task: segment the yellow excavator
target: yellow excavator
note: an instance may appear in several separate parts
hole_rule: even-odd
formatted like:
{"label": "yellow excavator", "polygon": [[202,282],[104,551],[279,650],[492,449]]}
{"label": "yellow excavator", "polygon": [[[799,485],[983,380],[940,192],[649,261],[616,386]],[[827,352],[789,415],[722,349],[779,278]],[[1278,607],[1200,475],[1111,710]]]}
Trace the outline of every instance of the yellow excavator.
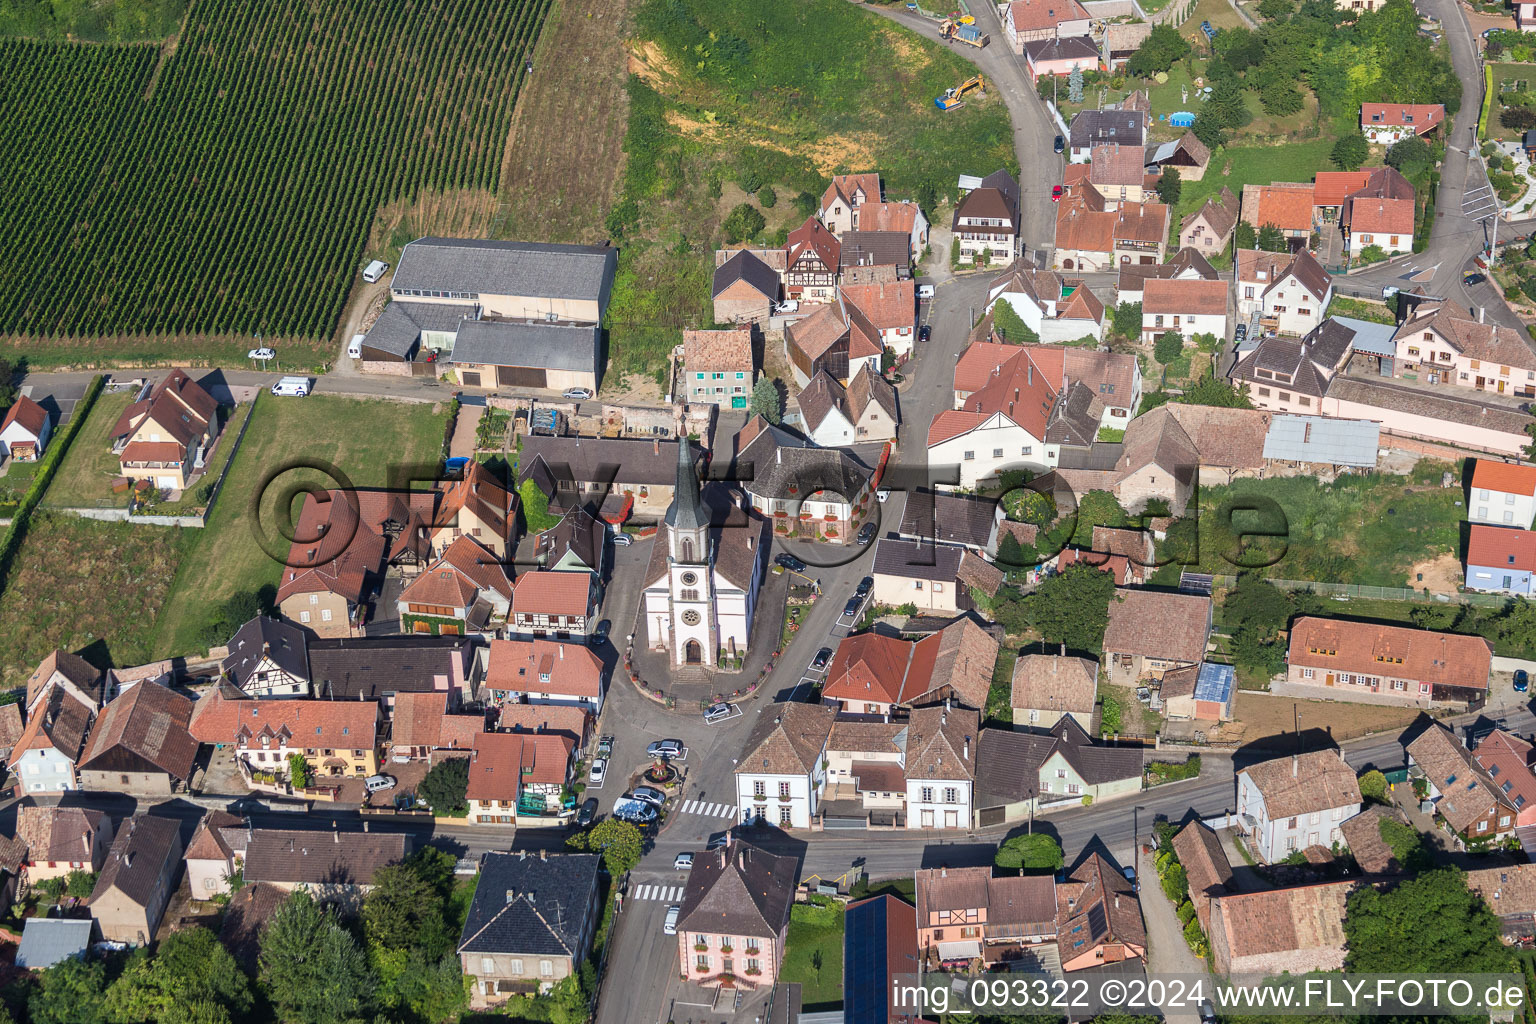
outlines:
{"label": "yellow excavator", "polygon": [[985,85],[983,76],[979,74],[964,81],[957,87],[946,89],[944,95],[935,98],[934,103],[942,111],[947,111],[955,109],[963,105],[963,99],[969,92],[978,91],[984,93]]}

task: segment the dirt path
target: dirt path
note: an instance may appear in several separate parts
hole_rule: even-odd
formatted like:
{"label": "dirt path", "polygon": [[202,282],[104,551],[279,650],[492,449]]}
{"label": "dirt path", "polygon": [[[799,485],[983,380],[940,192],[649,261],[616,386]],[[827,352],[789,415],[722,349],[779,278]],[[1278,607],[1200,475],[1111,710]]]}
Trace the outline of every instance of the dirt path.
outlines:
{"label": "dirt path", "polygon": [[347,353],[348,343],[355,334],[364,333],[363,324],[375,300],[386,293],[393,273],[370,285],[359,280],[350,297],[341,324],[341,329],[336,337],[338,346],[330,373],[341,376],[357,376],[359,371]]}

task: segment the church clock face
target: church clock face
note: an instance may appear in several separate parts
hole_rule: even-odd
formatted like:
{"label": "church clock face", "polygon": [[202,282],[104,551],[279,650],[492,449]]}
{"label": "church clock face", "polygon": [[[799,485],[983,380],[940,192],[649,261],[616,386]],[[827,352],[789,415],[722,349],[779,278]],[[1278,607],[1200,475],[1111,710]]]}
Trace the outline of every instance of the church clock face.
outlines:
{"label": "church clock face", "polygon": [[701,620],[700,612],[690,609],[683,612],[681,618],[683,623],[688,626],[697,626]]}
{"label": "church clock face", "polygon": [[695,572],[683,572],[680,577],[683,585],[688,586],[693,586],[698,582],[698,578]]}

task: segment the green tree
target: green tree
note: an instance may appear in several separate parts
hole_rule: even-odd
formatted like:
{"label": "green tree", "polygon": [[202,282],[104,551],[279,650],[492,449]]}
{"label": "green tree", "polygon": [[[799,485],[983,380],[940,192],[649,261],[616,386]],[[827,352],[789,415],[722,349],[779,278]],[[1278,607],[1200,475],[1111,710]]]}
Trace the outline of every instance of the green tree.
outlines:
{"label": "green tree", "polygon": [[1536,129],[1536,110],[1521,106],[1503,107],[1499,114],[1499,123],[1504,128],[1520,132]]}
{"label": "green tree", "polygon": [[1408,176],[1414,171],[1430,164],[1433,159],[1433,153],[1430,146],[1423,139],[1416,137],[1409,137],[1394,144],[1386,151],[1385,163]]}
{"label": "green tree", "polygon": [[1375,769],[1371,769],[1360,776],[1358,780],[1362,796],[1367,801],[1380,804],[1388,804],[1388,783],[1383,773]]}
{"label": "green tree", "polygon": [[518,488],[521,510],[527,531],[533,533],[543,532],[558,524],[559,518],[548,512],[548,500],[531,476]]}
{"label": "green tree", "polygon": [[1218,379],[1207,373],[1194,384],[1187,388],[1176,400],[1181,404],[1250,409],[1254,408],[1246,384],[1237,389],[1226,380]]}
{"label": "green tree", "polygon": [[1128,524],[1128,515],[1111,492],[1102,490],[1090,490],[1079,499],[1076,514],[1071,524],[1074,529],[1069,542],[1083,548],[1092,548],[1093,530],[1095,526],[1122,527]]}
{"label": "green tree", "polygon": [[1394,859],[1404,872],[1415,874],[1432,867],[1432,859],[1423,834],[1404,822],[1385,816],[1380,819],[1378,828],[1380,836],[1391,850]]}
{"label": "green tree", "polygon": [[365,1015],[372,1005],[375,982],[366,957],[351,934],[302,890],[292,893],[276,911],[261,936],[258,960],[260,981],[280,1019],[293,1024],[347,1024]]}
{"label": "green tree", "polygon": [[610,876],[616,878],[633,868],[640,860],[644,851],[643,837],[639,829],[632,823],[613,818],[606,818],[586,831],[571,836],[567,841],[567,847],[602,854],[604,865]]}
{"label": "green tree", "polygon": [[310,766],[301,752],[294,752],[289,754],[287,759],[290,782],[297,789],[307,788],[312,783]]}
{"label": "green tree", "polygon": [[454,757],[445,759],[430,769],[416,789],[418,798],[440,816],[456,815],[467,811],[468,758]]}
{"label": "green tree", "polygon": [[1358,259],[1359,265],[1367,265],[1384,261],[1388,254],[1379,245],[1371,244],[1361,249]]}
{"label": "green tree", "polygon": [[777,202],[777,194],[774,188],[770,185],[764,185],[758,191],[756,195],[759,203],[763,209],[771,209],[775,207]]}
{"label": "green tree", "polygon": [[[1201,114],[1208,112],[1221,126],[1229,131],[1234,131],[1247,126],[1252,120],[1253,115],[1248,106],[1241,83],[1235,78],[1227,78],[1213,83],[1211,95],[1201,107]],[[1223,32],[1222,38],[1228,33]]]}
{"label": "green tree", "polygon": [[1051,874],[1061,869],[1064,863],[1063,851],[1059,843],[1053,836],[1042,833],[1012,835],[997,847],[994,858],[995,867],[1017,870],[1024,874]]}
{"label": "green tree", "polygon": [[1260,16],[1268,21],[1282,20],[1290,16],[1294,10],[1292,0],[1261,0],[1257,10]]}
{"label": "green tree", "polygon": [[109,1024],[106,1012],[106,972],[103,963],[70,957],[38,973],[39,986],[30,997],[27,1009],[32,1024]]}
{"label": "green tree", "polygon": [[796,215],[802,218],[810,217],[818,211],[819,201],[816,195],[806,191],[802,191],[793,198],[792,204]]}
{"label": "green tree", "polygon": [[370,961],[378,978],[378,1002],[392,1011],[405,1011],[409,1019],[427,1024],[437,1024],[456,1021],[467,1006],[465,980],[458,958],[450,953],[432,961],[420,950],[392,950],[370,943]]}
{"label": "green tree", "polygon": [[1182,864],[1175,862],[1168,865],[1161,873],[1160,883],[1163,891],[1171,903],[1177,906],[1188,898],[1187,874]]}
{"label": "green tree", "polygon": [[65,878],[64,893],[77,899],[87,899],[93,891],[98,877],[97,872],[81,869],[71,870]]}
{"label": "green tree", "polygon": [[1228,142],[1228,132],[1221,120],[1211,109],[1208,101],[1197,114],[1191,130],[1197,139],[1213,152]]}
{"label": "green tree", "polygon": [[254,1003],[248,979],[237,961],[210,930],[199,926],[174,931],[159,944],[152,958],[146,950],[136,951],[123,972],[106,990],[106,1010],[110,1020],[127,1024],[146,1020],[163,1021],[180,1018],[176,1015],[185,1009],[188,1021],[223,1014],[224,1019],[246,1015]]}
{"label": "green tree", "polygon": [[1166,365],[1172,362],[1182,354],[1184,344],[1182,335],[1178,332],[1170,330],[1157,337],[1154,346],[1154,358],[1161,364]]}
{"label": "green tree", "polygon": [[1008,301],[1000,299],[992,306],[992,329],[1005,341],[1017,344],[1031,344],[1040,342],[1039,335],[1026,325]]}
{"label": "green tree", "polygon": [[1163,168],[1156,186],[1157,193],[1162,202],[1170,206],[1176,205],[1179,201],[1182,189],[1182,183],[1178,170],[1170,166]]}
{"label": "green tree", "polygon": [[1101,650],[1108,616],[1109,603],[1114,597],[1114,577],[1100,569],[1079,563],[1069,567],[1066,572],[1043,581],[1032,595],[1028,605],[1031,622],[1047,644],[1063,644],[1076,650],[1094,652]]}
{"label": "green tree", "polygon": [[445,891],[421,869],[415,857],[401,864],[386,866],[376,871],[374,887],[363,900],[364,935],[367,940],[389,949],[419,949],[428,961],[436,960],[447,951],[451,942],[444,916]]}
{"label": "green tree", "polygon": [[1239,221],[1234,227],[1234,248],[1251,250],[1257,248],[1256,232],[1253,226],[1245,221]]}
{"label": "green tree", "polygon": [[1114,332],[1121,337],[1132,340],[1139,338],[1142,327],[1142,306],[1140,302],[1120,302],[1114,309],[1112,317]]}
{"label": "green tree", "polygon": [[1525,431],[1531,440],[1525,447],[1524,452],[1528,460],[1536,460],[1536,417],[1525,425]]}
{"label": "green tree", "polygon": [[1511,956],[1502,942],[1499,922],[1480,895],[1468,888],[1465,872],[1454,866],[1423,873],[1384,891],[1366,885],[1349,895],[1344,923],[1348,951],[1345,968],[1346,972],[1434,974],[1440,972],[1471,973],[1500,973],[1514,969]]}
{"label": "green tree", "polygon": [[1266,580],[1257,572],[1247,571],[1240,574],[1236,584],[1226,595],[1222,605],[1224,622],[1231,630],[1252,629],[1265,639],[1274,635],[1288,623],[1294,604],[1289,595]]}
{"label": "green tree", "polygon": [[734,244],[751,239],[765,228],[766,222],[761,212],[750,203],[741,203],[731,211],[722,224],[722,229],[727,244]]}
{"label": "green tree", "polygon": [[1258,229],[1257,240],[1257,248],[1264,251],[1275,252],[1285,252],[1288,248],[1288,242],[1282,231],[1273,224],[1265,224]]}
{"label": "green tree", "polygon": [[1346,171],[1356,171],[1363,165],[1369,154],[1367,140],[1357,132],[1351,132],[1340,137],[1331,150],[1330,159],[1335,166]]}
{"label": "green tree", "polygon": [[778,425],[782,418],[782,402],[777,380],[763,375],[756,383],[750,395],[749,415],[760,415],[771,424]]}
{"label": "green tree", "polygon": [[1135,77],[1149,78],[1160,72],[1166,72],[1190,52],[1190,45],[1171,24],[1155,25],[1146,39],[1125,65],[1126,73]]}

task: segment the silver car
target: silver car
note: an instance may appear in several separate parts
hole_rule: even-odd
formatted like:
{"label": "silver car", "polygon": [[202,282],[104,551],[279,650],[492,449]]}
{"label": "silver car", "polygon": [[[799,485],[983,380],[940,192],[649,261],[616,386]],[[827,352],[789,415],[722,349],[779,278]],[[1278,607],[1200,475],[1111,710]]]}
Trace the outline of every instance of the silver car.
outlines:
{"label": "silver car", "polygon": [[652,805],[660,808],[666,801],[666,795],[661,791],[652,787],[640,786],[633,791],[632,798]]}

